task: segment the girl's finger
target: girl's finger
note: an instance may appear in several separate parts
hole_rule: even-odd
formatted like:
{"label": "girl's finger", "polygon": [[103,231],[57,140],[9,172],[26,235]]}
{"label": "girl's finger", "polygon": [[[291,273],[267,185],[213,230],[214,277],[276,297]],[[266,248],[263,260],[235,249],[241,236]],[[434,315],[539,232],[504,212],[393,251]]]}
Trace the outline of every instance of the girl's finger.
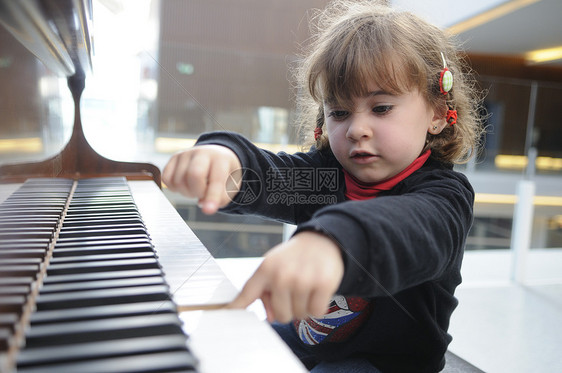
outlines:
{"label": "girl's finger", "polygon": [[320,317],[326,314],[332,294],[332,292],[322,289],[318,289],[315,291],[313,291],[310,297],[307,309],[307,314],[308,314],[314,317]]}
{"label": "girl's finger", "polygon": [[238,309],[242,309],[247,307],[262,296],[266,290],[266,289],[259,273],[256,273],[248,280],[242,290],[238,295],[226,308]]}
{"label": "girl's finger", "polygon": [[292,305],[292,301],[291,292],[289,288],[285,287],[276,287],[271,290],[271,306],[273,313],[273,319],[269,320],[271,322],[276,320],[282,323],[286,323],[290,322],[293,318]]}
{"label": "girl's finger", "polygon": [[227,180],[230,172],[230,164],[228,163],[215,161],[210,164],[207,186],[204,196],[199,202],[203,212],[207,214],[212,214],[216,212],[218,208],[226,205],[229,201],[226,189]]}
{"label": "girl's finger", "polygon": [[175,168],[177,163],[177,157],[173,155],[164,168],[162,172],[162,180],[170,190],[174,190],[174,185],[172,185],[173,176],[175,172]]}
{"label": "girl's finger", "polygon": [[211,161],[209,156],[204,153],[197,152],[192,155],[189,162],[185,162],[180,169],[176,171],[183,176],[182,183],[185,187],[179,191],[186,196],[200,199],[204,197],[206,190],[208,181],[210,165]]}

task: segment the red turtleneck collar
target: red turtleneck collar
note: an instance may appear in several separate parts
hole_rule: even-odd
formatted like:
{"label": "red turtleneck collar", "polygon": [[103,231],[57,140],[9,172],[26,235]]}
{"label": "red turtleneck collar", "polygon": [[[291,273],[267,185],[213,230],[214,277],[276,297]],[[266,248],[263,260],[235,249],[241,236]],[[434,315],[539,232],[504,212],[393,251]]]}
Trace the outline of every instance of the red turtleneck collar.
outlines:
{"label": "red turtleneck collar", "polygon": [[431,154],[431,150],[427,150],[402,171],[396,175],[379,183],[363,183],[355,178],[344,169],[346,188],[345,197],[350,200],[362,200],[376,197],[381,191],[390,190],[400,182],[417,170],[422,167]]}

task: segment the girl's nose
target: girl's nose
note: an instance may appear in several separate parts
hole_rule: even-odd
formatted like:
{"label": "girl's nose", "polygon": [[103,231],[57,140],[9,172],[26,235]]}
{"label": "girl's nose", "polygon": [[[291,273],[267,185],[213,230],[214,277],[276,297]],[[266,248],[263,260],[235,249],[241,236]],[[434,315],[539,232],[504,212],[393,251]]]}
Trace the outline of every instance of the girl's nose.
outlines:
{"label": "girl's nose", "polygon": [[349,126],[347,130],[346,137],[351,141],[358,141],[361,139],[370,138],[373,134],[372,129],[369,123],[368,119],[363,116],[359,115],[351,119]]}

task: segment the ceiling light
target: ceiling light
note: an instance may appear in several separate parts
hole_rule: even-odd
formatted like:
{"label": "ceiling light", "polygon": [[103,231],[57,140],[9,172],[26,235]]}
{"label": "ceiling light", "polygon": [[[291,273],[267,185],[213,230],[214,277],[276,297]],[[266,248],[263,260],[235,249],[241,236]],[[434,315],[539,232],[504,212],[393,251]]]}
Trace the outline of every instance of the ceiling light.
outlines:
{"label": "ceiling light", "polygon": [[528,62],[533,63],[542,63],[562,59],[562,45],[557,47],[551,48],[546,49],[536,50],[526,53],[525,57]]}
{"label": "ceiling light", "polygon": [[[501,194],[479,193],[475,193],[475,203],[492,204],[513,204],[517,203],[518,197],[517,195],[509,194]],[[557,207],[562,206],[562,197],[558,196],[542,196],[538,195],[533,197],[533,204],[537,206],[555,206]]]}
{"label": "ceiling light", "polygon": [[[521,155],[508,155],[500,154],[495,156],[494,161],[496,168],[503,169],[524,169],[526,166],[527,168],[528,160],[527,156]],[[562,170],[562,158],[558,158],[542,156],[536,157],[535,165],[538,170],[545,171],[558,171]]]}
{"label": "ceiling light", "polygon": [[541,0],[511,0],[475,16],[460,22],[448,28],[447,31],[453,34],[459,34],[501,17],[512,12],[540,1]]}

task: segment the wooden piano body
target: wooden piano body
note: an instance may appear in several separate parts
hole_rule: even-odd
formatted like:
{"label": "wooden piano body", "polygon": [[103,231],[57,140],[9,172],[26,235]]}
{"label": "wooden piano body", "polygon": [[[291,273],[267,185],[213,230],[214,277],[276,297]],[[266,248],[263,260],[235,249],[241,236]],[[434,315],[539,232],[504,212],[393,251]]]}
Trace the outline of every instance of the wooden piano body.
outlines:
{"label": "wooden piano body", "polygon": [[[27,371],[62,372],[69,371],[181,371],[220,372],[305,371],[300,364],[268,325],[245,310],[219,310],[238,293],[211,255],[192,232],[162,193],[159,169],[151,164],[119,162],[103,158],[90,147],[82,129],[80,110],[80,98],[90,66],[91,40],[88,27],[90,3],[82,0],[2,1],[0,5],[0,21],[23,44],[50,68],[66,76],[75,104],[73,133],[68,143],[58,155],[37,162],[0,165],[0,278],[0,372]],[[33,258],[25,251],[34,245],[35,235],[44,232],[44,226],[34,224],[43,209],[51,209],[51,202],[20,191],[35,187],[39,194],[49,196],[50,185],[61,185],[69,190],[44,249],[45,253]],[[111,279],[99,271],[88,270],[98,262],[109,263],[128,261],[157,261],[156,270],[162,272],[163,284],[155,274]],[[63,281],[63,286],[50,281],[59,276],[59,269],[71,265],[60,253],[87,248],[88,256],[81,252],[80,266],[68,272],[77,278],[96,272],[102,277],[94,280]],[[84,197],[96,210],[96,217],[87,217],[85,231],[77,233],[70,223],[76,199],[84,185],[89,194]],[[104,206],[115,203],[118,209],[130,201],[140,220],[132,222],[120,216],[99,217],[97,204]],[[138,247],[129,252],[121,248],[136,246],[123,232],[140,224],[147,239],[137,244],[147,249],[142,253]],[[128,302],[129,294],[145,289],[163,289],[164,295]],[[23,287],[16,271],[32,264],[38,270]],[[117,231],[119,243],[100,239],[99,230]],[[123,309],[143,303],[147,308],[130,313]],[[79,238],[68,247],[63,245],[65,235]],[[160,323],[169,330],[176,322],[181,331],[167,332],[161,330]],[[106,250],[100,255],[91,254],[92,248]],[[108,253],[117,247],[119,255],[111,258]],[[126,272],[111,266],[108,273]],[[71,288],[58,293],[58,286]],[[48,31],[55,24],[59,32]],[[73,306],[64,303],[65,296]],[[40,321],[55,318],[51,323]],[[117,300],[91,300],[112,298]]]}

